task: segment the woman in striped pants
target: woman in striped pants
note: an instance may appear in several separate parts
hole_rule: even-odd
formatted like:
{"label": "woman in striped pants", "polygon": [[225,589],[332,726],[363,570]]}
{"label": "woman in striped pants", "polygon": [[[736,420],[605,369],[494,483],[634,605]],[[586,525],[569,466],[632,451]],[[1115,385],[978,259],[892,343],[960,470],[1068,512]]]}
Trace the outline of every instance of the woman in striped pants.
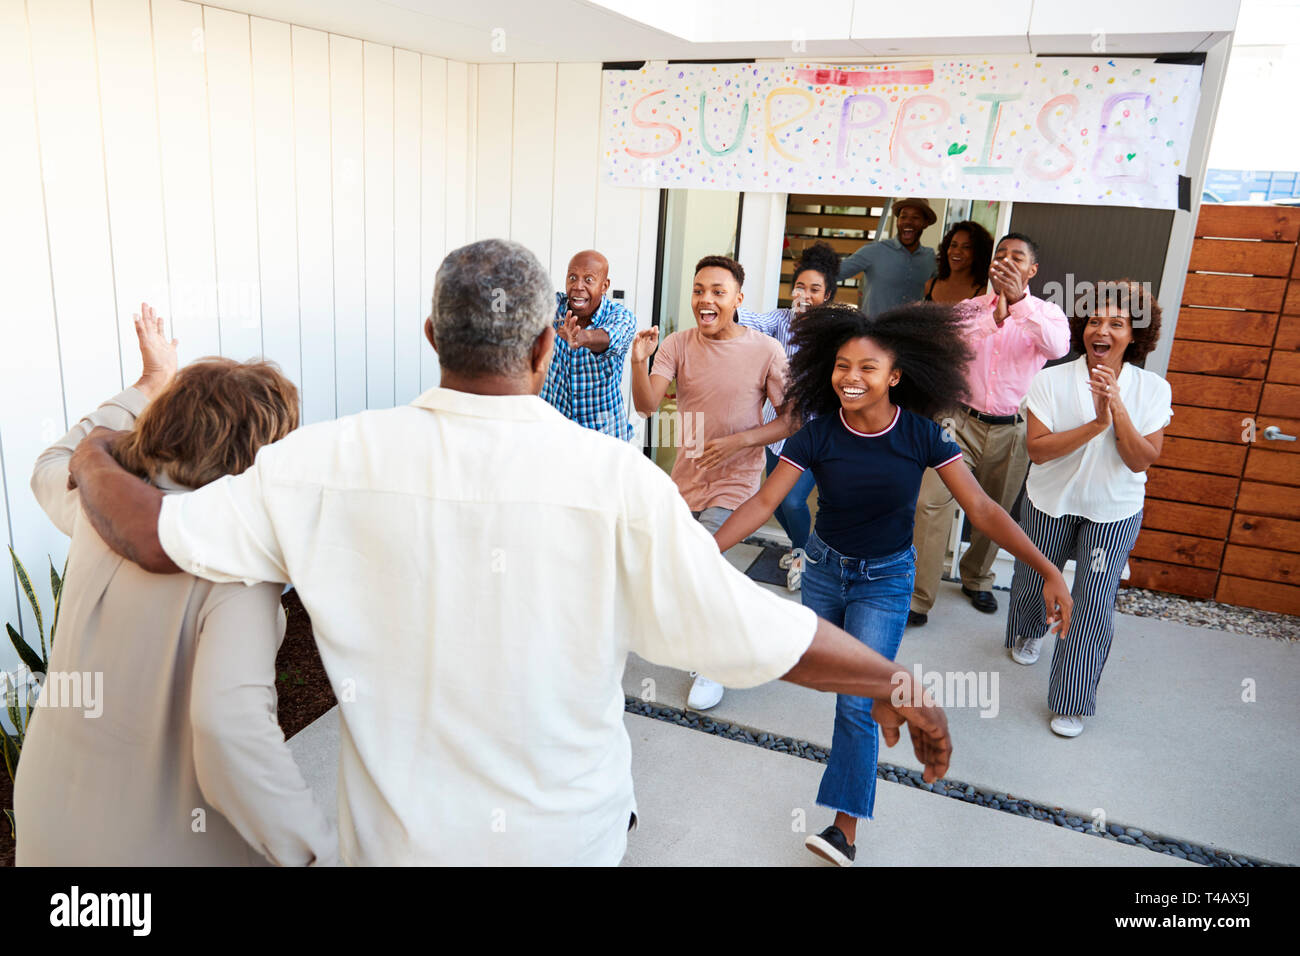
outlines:
{"label": "woman in striped pants", "polygon": [[[1084,353],[1078,360],[1044,369],[1032,381],[1027,399],[1027,444],[1031,463],[1021,515],[1022,529],[1040,551],[1058,568],[1074,558],[1073,620],[1067,637],[1054,646],[1048,695],[1052,730],[1060,736],[1075,737],[1083,730],[1083,717],[1095,715],[1097,688],[1112,642],[1114,609],[1120,576],[1141,525],[1146,471],[1160,455],[1164,429],[1172,415],[1170,386],[1163,378],[1139,367],[1158,340],[1161,312],[1145,284],[1120,280],[1096,284],[1096,306],[1071,317],[1072,349]],[[1042,579],[1031,567],[1016,561],[1005,640],[1016,663],[1035,664],[1047,628],[1041,595]]]}

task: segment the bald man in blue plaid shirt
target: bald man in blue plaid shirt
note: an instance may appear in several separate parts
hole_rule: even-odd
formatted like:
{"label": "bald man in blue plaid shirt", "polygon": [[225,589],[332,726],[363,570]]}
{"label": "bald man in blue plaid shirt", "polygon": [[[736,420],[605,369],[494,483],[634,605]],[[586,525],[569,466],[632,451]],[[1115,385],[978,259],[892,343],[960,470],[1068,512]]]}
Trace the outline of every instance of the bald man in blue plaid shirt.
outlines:
{"label": "bald man in blue plaid shirt", "polygon": [[540,396],[574,423],[628,441],[633,433],[622,390],[623,371],[628,349],[636,331],[636,318],[621,302],[605,297],[609,287],[607,259],[597,251],[585,250],[572,257],[566,275],[566,293],[558,293],[554,324],[556,335],[553,359]]}

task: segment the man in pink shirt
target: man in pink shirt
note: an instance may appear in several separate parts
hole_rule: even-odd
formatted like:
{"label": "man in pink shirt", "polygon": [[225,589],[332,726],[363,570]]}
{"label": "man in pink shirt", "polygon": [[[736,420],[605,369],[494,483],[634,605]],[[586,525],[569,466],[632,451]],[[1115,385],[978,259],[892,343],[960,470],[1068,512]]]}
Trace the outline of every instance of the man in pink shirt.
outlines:
{"label": "man in pink shirt", "polygon": [[[1028,471],[1025,422],[1020,410],[1032,379],[1047,362],[1068,353],[1070,338],[1068,320],[1059,307],[1029,294],[1028,281],[1038,272],[1037,246],[1025,235],[1009,232],[999,243],[989,272],[992,292],[960,303],[970,313],[969,338],[975,354],[968,371],[968,403],[942,424],[949,427],[982,489],[1010,513]],[[924,625],[936,598],[955,508],[953,497],[933,469],[926,471],[919,494],[914,530],[917,561],[909,624]],[[992,592],[992,566],[998,551],[997,545],[973,528],[970,546],[960,562],[962,590],[977,610],[994,613],[998,606]]]}

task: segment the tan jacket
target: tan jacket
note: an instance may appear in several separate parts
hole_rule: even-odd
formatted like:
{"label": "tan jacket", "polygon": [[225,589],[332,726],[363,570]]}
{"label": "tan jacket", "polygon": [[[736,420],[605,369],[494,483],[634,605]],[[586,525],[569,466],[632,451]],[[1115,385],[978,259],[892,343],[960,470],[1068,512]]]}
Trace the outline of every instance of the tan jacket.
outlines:
{"label": "tan jacket", "polygon": [[[285,631],[279,585],[214,584],[186,574],[152,575],[111,552],[82,513],[78,493],[67,489],[68,462],[77,444],[96,425],[128,430],[147,402],[143,393],[129,388],[85,418],[37,459],[31,486],[40,505],[71,542],[56,639],[50,654],[50,669],[22,751],[14,795],[18,865],[195,865],[336,864],[337,839],[295,764],[277,722],[274,661]],[[166,492],[185,490],[160,478],[154,483]]]}

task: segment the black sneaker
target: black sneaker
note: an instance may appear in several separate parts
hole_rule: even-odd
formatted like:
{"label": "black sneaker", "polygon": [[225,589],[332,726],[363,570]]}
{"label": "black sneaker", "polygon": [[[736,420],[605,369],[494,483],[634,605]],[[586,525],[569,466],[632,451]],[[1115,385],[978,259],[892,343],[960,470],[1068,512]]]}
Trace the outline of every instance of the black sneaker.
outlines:
{"label": "black sneaker", "polygon": [[998,603],[991,591],[974,591],[963,586],[962,593],[969,598],[973,607],[984,613],[995,613],[998,608]]}
{"label": "black sneaker", "polygon": [[907,620],[907,626],[924,626],[928,621],[928,614],[909,610]]}
{"label": "black sneaker", "polygon": [[855,856],[855,848],[853,844],[848,843],[846,837],[838,827],[830,825],[819,834],[807,836],[805,846],[815,854],[841,867],[852,866]]}

